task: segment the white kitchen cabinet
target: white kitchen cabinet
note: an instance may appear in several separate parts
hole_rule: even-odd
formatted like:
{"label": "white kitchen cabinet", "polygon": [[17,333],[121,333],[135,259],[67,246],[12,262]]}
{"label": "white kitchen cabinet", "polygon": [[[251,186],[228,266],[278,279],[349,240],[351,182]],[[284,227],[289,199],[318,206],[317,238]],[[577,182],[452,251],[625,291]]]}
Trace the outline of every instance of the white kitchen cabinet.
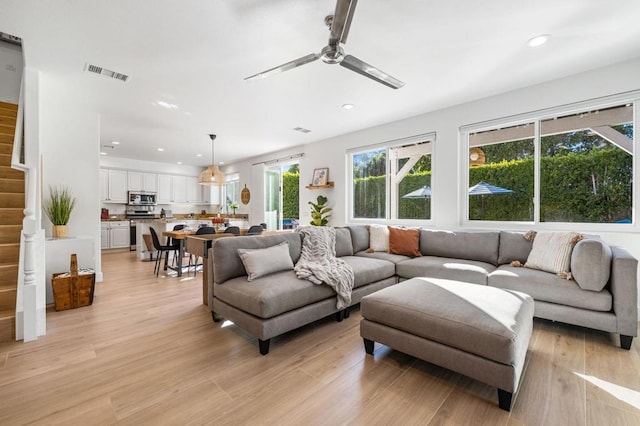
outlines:
{"label": "white kitchen cabinet", "polygon": [[193,204],[198,204],[202,203],[202,194],[200,186],[198,183],[198,177],[186,177],[186,187],[187,185],[186,192],[187,196],[186,197],[186,202]]}
{"label": "white kitchen cabinet", "polygon": [[127,203],[127,172],[123,170],[105,169],[101,169],[100,173],[101,197],[102,201],[107,202]]}
{"label": "white kitchen cabinet", "polygon": [[202,196],[201,194],[202,204],[220,204],[221,195],[221,188],[223,187],[217,186],[201,185]]}
{"label": "white kitchen cabinet", "polygon": [[132,171],[128,171],[128,190],[133,191],[156,192],[158,191],[158,175],[155,173],[151,173]]}
{"label": "white kitchen cabinet", "polygon": [[183,176],[173,175],[172,178],[172,187],[173,193],[172,202],[179,203],[187,203],[187,177]]}
{"label": "white kitchen cabinet", "polygon": [[172,202],[172,175],[160,174],[157,177],[158,184],[157,199],[158,204],[168,204]]}
{"label": "white kitchen cabinet", "polygon": [[109,221],[101,222],[101,249],[126,248],[130,246],[130,222],[127,220],[123,221]]}

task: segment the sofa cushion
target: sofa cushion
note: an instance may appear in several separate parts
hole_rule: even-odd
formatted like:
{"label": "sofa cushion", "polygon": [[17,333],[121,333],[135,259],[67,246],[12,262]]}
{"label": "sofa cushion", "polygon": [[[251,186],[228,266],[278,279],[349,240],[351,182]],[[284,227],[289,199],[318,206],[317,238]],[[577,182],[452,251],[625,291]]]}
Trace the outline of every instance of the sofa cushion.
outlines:
{"label": "sofa cushion", "polygon": [[403,255],[413,257],[417,257],[422,256],[419,250],[420,229],[408,229],[389,226],[389,253]]}
{"label": "sofa cushion", "polygon": [[349,256],[353,255],[353,251],[352,238],[349,229],[340,227],[341,228],[335,228],[336,234],[336,240],[335,245],[336,257]]}
{"label": "sofa cushion", "polygon": [[520,267],[514,267],[507,265],[501,265],[488,276],[488,286],[520,291],[530,295],[536,300],[597,311],[610,311],[612,307],[612,295],[607,289],[597,292],[582,290],[575,281],[561,278],[554,274],[538,270]]}
{"label": "sofa cushion", "polygon": [[353,269],[354,277],[354,288],[369,284],[395,276],[395,265],[392,263],[385,260],[359,256],[345,256],[341,258]]}
{"label": "sofa cushion", "polygon": [[369,233],[368,229],[366,225],[350,225],[346,228],[348,228],[351,234],[352,243],[353,247],[353,252],[355,253],[369,249]]}
{"label": "sofa cushion", "polygon": [[570,271],[571,256],[574,246],[582,237],[581,235],[573,232],[538,232],[533,242],[531,251],[524,266],[528,268],[540,270],[553,273],[566,273]]}
{"label": "sofa cushion", "polygon": [[457,259],[466,259],[489,263],[497,266],[499,241],[499,232],[459,232],[423,230],[420,236],[420,250],[423,255],[428,256],[436,256]]}
{"label": "sofa cushion", "polygon": [[212,247],[213,261],[213,276],[216,283],[223,283],[232,278],[247,275],[245,268],[237,252],[237,249],[252,249],[267,248],[284,241],[288,242],[289,246],[289,254],[294,264],[299,260],[301,251],[301,235],[298,233],[281,233],[281,234],[258,236],[246,236],[234,238],[229,238],[217,239]]}
{"label": "sofa cushion", "polygon": [[499,244],[498,264],[509,264],[513,261],[519,261],[522,265],[526,262],[532,247],[533,240],[529,240],[524,237],[525,233],[521,232],[500,231]]}
{"label": "sofa cushion", "polygon": [[294,266],[289,253],[288,242],[284,241],[269,248],[259,249],[237,249],[237,252],[241,259],[247,273],[247,280],[251,281],[263,276],[276,272],[293,269]]}
{"label": "sofa cushion", "polygon": [[571,269],[573,278],[583,290],[601,291],[606,285],[609,280],[612,255],[611,250],[607,244],[597,239],[585,239],[576,243],[571,256]]}
{"label": "sofa cushion", "polygon": [[488,274],[497,269],[494,265],[484,262],[470,260],[429,256],[418,257],[400,262],[396,265],[396,272],[398,276],[402,278],[427,277],[447,279],[461,281],[476,284],[486,285]]}
{"label": "sofa cushion", "polygon": [[298,279],[293,271],[285,271],[267,275],[249,283],[243,276],[230,279],[223,284],[214,284],[214,293],[216,298],[230,305],[260,318],[270,318],[289,311],[329,298],[336,298],[335,290],[326,285],[316,285],[307,280]]}
{"label": "sofa cushion", "polygon": [[395,264],[407,260],[412,258],[407,256],[389,253],[383,252],[372,252],[362,251],[355,253],[355,256],[367,257],[371,258],[384,260]]}
{"label": "sofa cushion", "polygon": [[369,225],[369,251],[385,252],[389,252],[389,231],[388,226],[384,225]]}

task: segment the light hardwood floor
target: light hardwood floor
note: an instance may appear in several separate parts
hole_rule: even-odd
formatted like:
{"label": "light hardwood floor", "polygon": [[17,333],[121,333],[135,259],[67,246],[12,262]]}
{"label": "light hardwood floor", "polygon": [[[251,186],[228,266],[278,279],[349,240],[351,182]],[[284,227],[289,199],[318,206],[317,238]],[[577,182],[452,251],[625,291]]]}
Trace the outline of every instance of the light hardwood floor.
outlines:
{"label": "light hardwood floor", "polygon": [[290,424],[299,425],[377,424],[598,425],[640,425],[640,343],[635,339],[631,351],[619,349],[617,336],[536,319],[521,385],[510,414],[498,408],[496,389],[376,344],[375,356],[366,356],[358,330],[360,316],[358,310],[340,324],[329,318],[274,339],[268,356],[259,356],[256,339],[233,325],[212,322],[210,313],[201,303],[201,274],[196,278],[154,277],[152,263],[138,262],[132,252],[103,254],[104,283],[98,283],[93,306],[47,314],[48,334],[35,342],[0,344],[0,425],[35,424],[91,425],[96,424],[230,424]]}

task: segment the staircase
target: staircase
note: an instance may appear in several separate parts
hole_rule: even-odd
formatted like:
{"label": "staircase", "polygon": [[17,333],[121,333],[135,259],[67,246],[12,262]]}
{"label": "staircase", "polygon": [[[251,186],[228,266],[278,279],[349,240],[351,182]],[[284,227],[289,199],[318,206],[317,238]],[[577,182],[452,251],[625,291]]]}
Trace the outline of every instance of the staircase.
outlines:
{"label": "staircase", "polygon": [[25,204],[25,187],[24,172],[11,169],[11,161],[16,123],[17,111],[17,105],[4,102],[0,102],[0,343],[15,340],[15,321],[20,243]]}

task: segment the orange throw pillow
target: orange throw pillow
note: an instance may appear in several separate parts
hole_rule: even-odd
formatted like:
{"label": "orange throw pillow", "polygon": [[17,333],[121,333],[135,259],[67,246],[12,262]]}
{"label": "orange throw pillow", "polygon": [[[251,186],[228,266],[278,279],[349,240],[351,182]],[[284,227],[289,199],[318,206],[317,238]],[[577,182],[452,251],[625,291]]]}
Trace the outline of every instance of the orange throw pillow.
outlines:
{"label": "orange throw pillow", "polygon": [[420,229],[405,229],[389,226],[389,253],[403,255],[413,257],[423,256],[419,250]]}

